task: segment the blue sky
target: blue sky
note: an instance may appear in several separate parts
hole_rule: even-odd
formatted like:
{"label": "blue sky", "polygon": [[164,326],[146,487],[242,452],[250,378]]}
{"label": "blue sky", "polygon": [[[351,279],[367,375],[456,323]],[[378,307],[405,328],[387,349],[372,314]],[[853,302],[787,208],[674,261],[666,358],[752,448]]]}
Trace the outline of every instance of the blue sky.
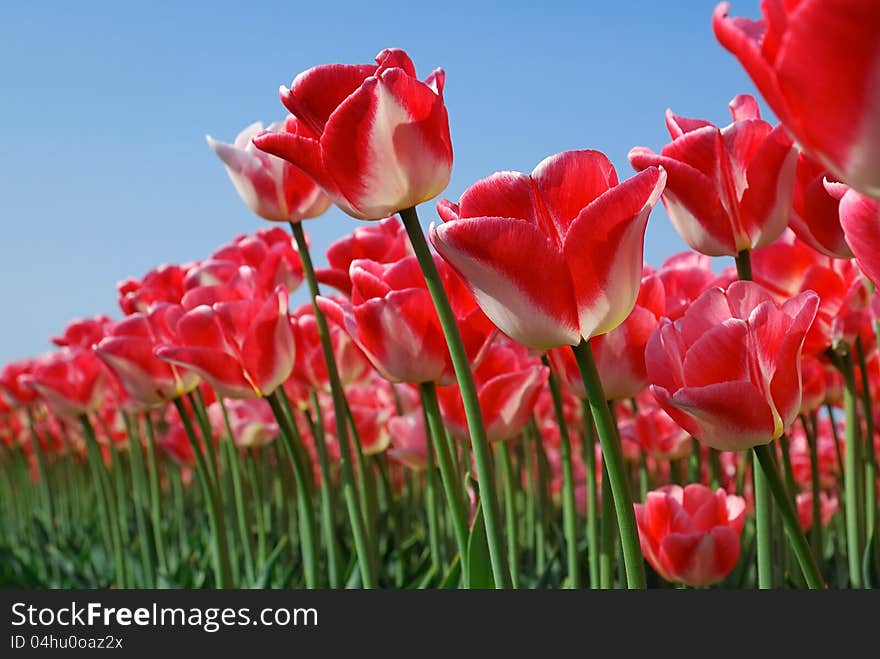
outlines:
{"label": "blue sky", "polygon": [[[447,71],[446,95],[456,160],[446,196],[455,199],[472,182],[502,168],[528,171],[547,155],[568,149],[595,148],[607,153],[623,179],[633,174],[625,155],[634,144],[659,149],[668,139],[662,113],[670,106],[678,113],[728,124],[727,102],[736,94],[755,90],[736,62],[713,38],[710,20],[716,0],[521,3],[453,2],[431,3],[353,2],[99,2],[5,2],[0,12],[0,117],[3,128],[0,168],[0,291],[5,321],[0,332],[0,362],[44,351],[70,318],[104,312],[118,318],[115,283],[129,275],[139,276],[155,264],[199,259],[233,236],[265,225],[240,202],[219,161],[204,143],[205,132],[228,142],[252,120],[274,121],[285,114],[276,90],[305,68],[327,62],[369,62],[385,46],[406,48],[423,77],[438,65]],[[648,225],[645,260],[654,265],[685,247],[658,205]],[[323,217],[306,223],[318,262],[329,243],[358,224],[334,208]],[[757,0],[733,0],[733,15],[759,16]],[[436,217],[431,202],[419,208],[425,225]]]}

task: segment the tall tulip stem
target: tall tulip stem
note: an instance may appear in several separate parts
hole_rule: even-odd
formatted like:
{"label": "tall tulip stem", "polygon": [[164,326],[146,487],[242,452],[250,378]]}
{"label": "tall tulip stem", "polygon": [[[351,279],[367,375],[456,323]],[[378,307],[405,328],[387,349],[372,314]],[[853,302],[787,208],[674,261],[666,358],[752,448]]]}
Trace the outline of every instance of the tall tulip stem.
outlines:
{"label": "tall tulip stem", "polygon": [[511,578],[507,563],[501,523],[501,517],[497,500],[494,474],[491,463],[491,455],[480,406],[469,362],[453,312],[420,225],[416,209],[412,207],[399,212],[423,274],[441,324],[453,364],[460,390],[465,411],[479,483],[479,489],[495,586],[504,589],[511,587]]}
{"label": "tall tulip stem", "polygon": [[769,445],[760,445],[753,447],[753,452],[759,463],[754,471],[762,471],[768,489],[772,495],[783,521],[784,527],[788,535],[789,542],[797,558],[804,576],[810,589],[820,589],[825,587],[824,581],[808,542],[801,528],[796,510],[787,492],[771,449]]}
{"label": "tall tulip stem", "polygon": [[629,488],[627,471],[617,433],[617,429],[607,402],[597,370],[591,346],[588,341],[582,341],[579,345],[572,348],[579,367],[602,449],[603,459],[614,500],[614,504],[623,553],[627,584],[628,588],[646,588],[644,567],[632,500]]}
{"label": "tall tulip stem", "polygon": [[315,317],[318,328],[323,355],[327,368],[333,403],[340,457],[340,464],[344,497],[354,540],[363,588],[375,588],[377,584],[375,572],[373,568],[364,520],[360,508],[352,463],[351,445],[348,430],[348,413],[343,389],[339,375],[326,318],[316,302],[316,298],[320,293],[305,234],[300,223],[291,221],[290,225],[297,247],[310,293]]}

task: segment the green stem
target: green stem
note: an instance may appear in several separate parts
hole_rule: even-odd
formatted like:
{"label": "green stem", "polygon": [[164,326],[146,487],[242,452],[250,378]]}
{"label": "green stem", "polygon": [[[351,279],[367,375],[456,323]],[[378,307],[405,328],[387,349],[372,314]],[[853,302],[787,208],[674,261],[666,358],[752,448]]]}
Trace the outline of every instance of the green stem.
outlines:
{"label": "green stem", "polygon": [[770,494],[763,471],[756,461],[752,464],[753,472],[753,487],[755,503],[757,560],[758,574],[758,589],[764,589],[773,588],[773,562]]}
{"label": "green stem", "polygon": [[767,445],[753,446],[753,452],[761,467],[755,470],[762,472],[767,486],[775,501],[776,507],[780,514],[792,548],[797,558],[804,576],[810,589],[820,589],[825,587],[823,578],[804,534],[801,528],[796,510],[787,494],[774,457],[771,448]]}
{"label": "green stem", "polygon": [[795,506],[796,504],[797,487],[794,475],[790,455],[790,443],[787,435],[783,433],[779,438],[780,450],[782,456],[784,480],[790,499]]}
{"label": "green stem", "polygon": [[323,419],[317,394],[313,389],[310,393],[311,404],[316,414],[317,421],[313,419],[310,413],[306,410],[306,417],[317,449],[321,474],[321,485],[320,490],[322,531],[328,562],[328,575],[330,588],[339,588],[342,584],[342,569],[335,529],[335,519],[333,503],[332,486],[333,481],[324,433]]}
{"label": "green stem", "polygon": [[842,478],[845,471],[844,461],[841,449],[841,444],[837,426],[834,415],[834,407],[829,403],[825,403],[825,409],[828,416],[832,437],[834,441],[835,455],[836,455],[839,477]]}
{"label": "green stem", "polygon": [[517,537],[518,533],[514,484],[515,478],[509,448],[507,441],[500,441],[497,448],[503,475],[504,506],[505,510],[506,531],[508,547],[508,561],[510,566],[513,588],[519,588],[519,574],[518,567],[519,561]]}
{"label": "green stem", "polygon": [[589,405],[586,399],[579,399],[584,427],[584,435],[582,445],[582,457],[586,469],[587,527],[588,555],[590,587],[595,590],[599,585],[599,517],[598,488],[596,472],[595,441],[595,429]]}
{"label": "green stem", "polygon": [[599,561],[599,589],[609,589],[614,587],[614,574],[613,565],[615,549],[615,539],[613,518],[614,512],[614,500],[607,469],[603,461],[602,472],[601,495],[600,540]]}
{"label": "green stem", "polygon": [[859,416],[857,406],[857,392],[851,355],[847,352],[838,358],[837,364],[841,370],[844,380],[845,441],[844,460],[844,506],[847,530],[847,553],[851,584],[855,588],[862,588],[861,561],[863,543],[862,490],[861,481],[862,471],[860,451],[862,441],[861,437]]}
{"label": "green stem", "polygon": [[[814,554],[821,563],[823,552],[823,547],[820,494],[820,474],[818,452],[818,444],[816,427],[802,414],[800,418],[808,444],[811,476],[812,514],[811,539]],[[815,412],[813,412],[811,420],[815,418]]]}
{"label": "green stem", "polygon": [[234,503],[244,558],[246,575],[249,583],[253,584],[256,580],[256,566],[252,546],[252,538],[248,528],[248,517],[244,501],[244,494],[241,476],[241,467],[238,452],[227,409],[222,397],[217,397],[221,409],[227,434],[225,439],[221,440],[221,450],[225,450],[225,458],[231,477]]}
{"label": "green stem", "polygon": [[[692,445],[688,460],[688,478],[691,483],[697,483],[701,482],[702,473],[701,468],[701,449],[700,444],[696,438],[691,438]],[[644,494],[642,498],[644,499]]]}
{"label": "green stem", "polygon": [[603,455],[603,461],[607,470],[613,497],[620,539],[623,551],[628,588],[645,588],[645,576],[642,556],[632,500],[629,490],[627,473],[617,433],[617,429],[606,401],[589,342],[582,340],[579,345],[572,348],[579,367],[597,429]]}
{"label": "green stem", "polygon": [[147,471],[150,489],[150,510],[153,539],[159,568],[162,572],[167,574],[168,565],[164,541],[162,535],[162,521],[160,503],[161,492],[159,482],[158,463],[154,428],[150,414],[148,411],[145,415],[145,426],[148,445],[147,456]]}
{"label": "green stem", "polygon": [[215,575],[218,588],[228,588],[232,586],[231,566],[230,566],[224,517],[218,495],[212,481],[199,440],[181,397],[173,401],[183,425],[185,433],[192,448],[196,464],[196,476],[202,490],[207,508],[212,534],[212,544],[214,557]]}
{"label": "green stem", "polygon": [[467,562],[468,554],[467,550],[469,533],[467,503],[463,497],[464,489],[459,472],[455,468],[449,441],[443,422],[437,399],[436,386],[433,382],[426,382],[419,385],[423,409],[427,420],[427,430],[436,455],[442,483],[462,566],[463,583],[467,586]]}
{"label": "green stem", "polygon": [[320,291],[303,229],[300,223],[290,223],[303,267],[305,277],[310,291],[316,323],[318,327],[322,350],[327,368],[333,402],[340,456],[340,464],[344,497],[354,540],[363,587],[369,589],[376,587],[377,582],[370,558],[370,553],[364,521],[360,508],[352,464],[352,459],[347,420],[347,407],[341,382],[339,376],[326,319],[316,301]]}
{"label": "green stem", "polygon": [[136,421],[125,413],[124,418],[129,440],[129,451],[132,480],[134,487],[135,511],[139,542],[143,564],[145,587],[154,589],[156,584],[155,576],[156,566],[150,541],[146,516],[146,510],[149,504],[143,460],[143,451],[139,434],[136,430]]}
{"label": "green stem", "polygon": [[427,287],[432,298],[450,353],[460,390],[467,420],[478,480],[491,563],[496,588],[503,589],[510,588],[511,580],[502,538],[502,529],[498,504],[495,495],[496,490],[490,452],[481,410],[469,362],[454,315],[420,225],[416,209],[412,207],[399,212],[425,279]]}
{"label": "green stem", "polygon": [[288,415],[277,392],[265,396],[281,428],[281,438],[294,471],[297,503],[297,515],[304,569],[306,588],[313,589],[318,587],[318,556],[316,530],[310,485],[311,475],[307,474],[297,446],[303,444],[294,419]]}
{"label": "green stem", "polygon": [[877,516],[877,499],[876,482],[877,466],[874,445],[874,420],[867,363],[861,337],[857,337],[855,343],[856,353],[860,370],[862,389],[862,396],[861,400],[865,421],[865,440],[863,444],[865,450],[864,461],[865,517],[865,541],[873,537]]}
{"label": "green stem", "polygon": [[577,532],[572,451],[569,432],[564,414],[562,396],[557,376],[554,371],[549,369],[549,361],[545,355],[542,360],[549,371],[549,376],[548,380],[555,414],[560,434],[560,456],[563,476],[562,495],[563,521],[563,529],[566,542],[566,547],[568,578],[569,588],[579,589],[581,585],[577,543]]}

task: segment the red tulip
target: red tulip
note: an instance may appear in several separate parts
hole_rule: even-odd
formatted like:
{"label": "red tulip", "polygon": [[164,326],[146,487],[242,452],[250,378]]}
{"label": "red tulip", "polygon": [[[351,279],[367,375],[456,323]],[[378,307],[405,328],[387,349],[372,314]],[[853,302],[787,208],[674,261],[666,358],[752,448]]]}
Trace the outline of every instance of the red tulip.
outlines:
{"label": "red tulip", "polygon": [[[611,401],[636,397],[648,384],[644,355],[647,341],[658,325],[658,319],[665,312],[665,297],[662,283],[655,275],[649,275],[643,278],[635,306],[622,324],[609,332],[593,339],[592,347],[597,368],[606,398]],[[586,399],[586,393],[577,363],[571,350],[567,348],[556,348],[548,352],[551,364],[563,383],[578,397]]]}
{"label": "red tulip", "polygon": [[424,415],[420,410],[401,416],[395,416],[388,420],[388,429],[391,436],[391,446],[388,450],[388,456],[409,468],[418,471],[422,471],[426,468],[427,456],[427,438]]}
{"label": "red tulip", "polygon": [[162,302],[174,304],[179,304],[184,292],[183,280],[191,265],[162,265],[147,272],[141,280],[130,278],[120,282],[117,286],[119,297],[119,306],[126,315],[137,312],[148,312],[153,303]]}
{"label": "red tulip", "polygon": [[[812,527],[813,521],[813,498],[812,491],[808,490],[797,494],[796,499],[797,511],[801,527],[804,531],[808,531]],[[822,491],[820,494],[820,516],[822,526],[827,526],[833,516],[839,508],[839,499],[836,493],[829,493]]]}
{"label": "red tulip", "polygon": [[[839,465],[837,459],[837,448],[828,417],[822,417],[817,424],[817,454],[819,469],[819,484],[822,489],[832,489],[837,486],[839,474]],[[809,444],[802,428],[799,423],[792,429],[789,446],[789,455],[795,482],[805,488],[809,488],[812,482],[812,477]],[[842,455],[846,449],[842,440],[839,446]],[[840,427],[839,435],[842,439],[845,431]]]}
{"label": "red tulip", "polygon": [[395,216],[356,228],[352,233],[339,239],[330,245],[326,252],[329,268],[316,268],[316,276],[319,281],[335,288],[347,296],[351,297],[351,281],[349,277],[350,264],[357,259],[367,259],[380,263],[393,263],[410,254],[411,250],[404,227]]}
{"label": "red tulip", "polygon": [[[437,315],[416,259],[413,255],[392,264],[381,264],[368,260],[356,260],[351,264],[352,298],[350,303],[323,297],[318,298],[318,303],[329,319],[343,327],[383,377],[394,382],[437,382],[443,384],[453,381],[454,371]],[[494,333],[491,323],[483,316],[455,274],[439,259],[435,259],[460,327],[466,350],[473,361],[478,361]]]}
{"label": "red tulip", "polygon": [[685,311],[699,296],[707,288],[716,280],[716,276],[711,269],[711,259],[704,255],[688,251],[671,256],[663,263],[660,269],[650,275],[659,279],[663,286],[664,312],[658,315],[664,315],[671,320],[677,320]]}
{"label": "red tulip", "polygon": [[255,138],[254,143],[260,149],[285,159],[314,179],[343,211],[358,219],[373,220],[384,218],[438,196],[448,183],[452,164],[452,150],[447,114],[442,95],[445,73],[438,68],[423,83],[417,79],[413,63],[403,50],[386,48],[376,57],[377,65],[346,65],[336,64],[316,66],[298,75],[289,89],[281,87],[281,101],[300,120],[294,127],[288,124],[284,132],[266,132]]}
{"label": "red tulip", "polygon": [[[480,405],[486,425],[487,438],[492,442],[509,439],[519,434],[530,419],[537,399],[547,380],[549,371],[537,359],[529,358],[527,348],[509,341],[498,341],[490,346],[480,364],[473,372]],[[454,384],[438,388],[438,398],[444,422],[454,436],[461,438],[469,437],[465,412],[459,388]]]}
{"label": "red tulip", "polygon": [[720,43],[738,59],[773,111],[806,151],[834,173],[835,177],[871,196],[880,196],[880,114],[878,110],[877,71],[880,66],[880,7],[875,0],[765,0],[762,4],[763,19],[728,18],[729,5],[725,2],[718,5],[713,16],[714,32]]}
{"label": "red tulip", "polygon": [[745,500],[741,497],[727,494],[720,488],[714,492],[701,484],[689,484],[683,488],[677,485],[669,485],[648,493],[645,504],[634,504],[642,550],[649,563],[664,579],[697,587],[715,584],[726,578],[736,565],[740,551],[740,539],[745,517]]}
{"label": "red tulip", "polygon": [[768,244],[777,238],[787,225],[791,204],[797,152],[789,136],[780,125],[775,128],[761,119],[756,101],[750,95],[738,95],[729,104],[734,123],[720,129],[706,121],[677,116],[667,109],[666,121],[673,142],[663,147],[659,155],[644,147],[634,147],[629,154],[630,162],[637,171],[653,166],[662,166],[669,175],[662,199],[671,221],[682,238],[696,251],[711,256],[736,256],[740,251],[753,249]]}
{"label": "red tulip", "polygon": [[92,351],[79,348],[73,348],[47,354],[34,361],[30,374],[25,379],[46,401],[55,413],[61,416],[77,416],[94,412],[100,407],[108,385],[107,373],[103,364]]}
{"label": "red tulip", "polygon": [[110,327],[105,338],[95,346],[96,353],[116,376],[124,390],[138,406],[152,407],[173,399],[191,391],[198,385],[198,376],[186,369],[175,366],[159,359],[154,354],[154,349],[161,344],[173,342],[176,332],[176,323],[185,311],[178,305],[159,303],[153,305],[148,313],[134,313]]}
{"label": "red tulip", "polygon": [[809,246],[827,256],[835,258],[852,258],[853,254],[846,242],[839,215],[839,199],[828,192],[825,182],[830,175],[824,167],[805,153],[799,153],[793,199],[793,206],[789,225],[796,235]]}
{"label": "red tulip", "polygon": [[628,442],[634,448],[642,450],[649,456],[659,460],[673,460],[685,457],[691,449],[691,440],[689,435],[661,408],[655,404],[651,405],[641,405],[634,415],[632,414],[619,419],[619,431],[624,447]]}
{"label": "red tulip", "polygon": [[[256,399],[232,399],[224,402],[232,433],[232,438],[236,446],[242,448],[250,448],[263,446],[275,440],[279,433],[279,427],[270,407],[263,402]],[[227,436],[228,432],[222,409],[218,401],[210,405],[207,410],[212,429],[217,437]]]}
{"label": "red tulip", "polygon": [[[389,446],[392,438],[387,426],[388,421],[396,412],[391,391],[391,384],[375,374],[374,378],[369,381],[351,386],[346,390],[346,396],[363,454],[370,455],[381,453]],[[321,393],[319,397],[323,412],[325,441],[332,444],[338,452],[335,412],[329,395]]]}
{"label": "red tulip", "polygon": [[293,334],[288,315],[288,294],[284,286],[278,286],[273,293],[264,299],[246,299],[217,302],[211,306],[200,305],[182,315],[175,325],[176,339],[173,344],[158,347],[155,351],[156,356],[169,363],[188,368],[201,376],[222,396],[236,398],[270,395],[288,378],[293,368],[295,351]]}
{"label": "red tulip", "polygon": [[[312,389],[329,391],[329,378],[321,344],[317,323],[312,305],[308,302],[293,313],[291,319],[297,350],[293,376]],[[341,383],[345,387],[366,380],[373,370],[370,362],[346,331],[336,323],[328,323],[333,351]],[[342,299],[337,303],[345,303]]]}
{"label": "red tulip", "polygon": [[825,366],[815,357],[804,355],[801,366],[802,378],[802,399],[799,414],[806,414],[818,410],[826,398],[826,387]]}
{"label": "red tulip", "polygon": [[60,347],[91,349],[93,345],[97,343],[102,339],[113,322],[110,318],[102,314],[89,318],[82,318],[71,321],[60,336],[51,337],[52,343]]}
{"label": "red tulip", "polygon": [[430,229],[431,243],[471,287],[483,312],[508,336],[529,347],[542,350],[581,342],[614,329],[628,316],[635,304],[642,272],[643,239],[648,216],[664,187],[666,176],[662,169],[652,168],[620,184],[612,163],[598,151],[570,151],[546,158],[529,175],[516,172],[499,172],[474,184],[462,195],[459,205],[443,200],[436,206],[444,223]]}
{"label": "red tulip", "polygon": [[669,415],[692,435],[711,447],[721,450],[741,450],[769,442],[778,437],[797,415],[801,402],[800,358],[804,338],[814,318],[819,301],[815,292],[807,291],[778,307],[766,289],[753,282],[733,282],[726,291],[719,288],[708,289],[675,323],[665,319],[649,341],[646,350],[647,371],[654,395]]}
{"label": "red tulip", "polygon": [[0,393],[7,403],[13,407],[18,407],[32,404],[40,395],[29,385],[29,378],[36,360],[32,359],[21,359],[7,364],[0,372]]}
{"label": "red tulip", "polygon": [[829,186],[832,193],[840,196],[839,214],[841,223],[847,242],[864,274],[876,285],[880,285],[880,201],[867,197],[851,189],[843,193],[843,189]]}
{"label": "red tulip", "polygon": [[291,292],[297,289],[303,280],[303,269],[299,254],[292,241],[289,233],[278,226],[256,231],[250,235],[241,235],[216,250],[209,260],[191,268],[184,281],[184,286],[188,290],[198,286],[223,284],[236,275],[239,266],[251,266],[256,272],[256,284],[261,290],[269,292],[279,285],[283,285]]}
{"label": "red tulip", "polygon": [[[329,207],[331,202],[318,185],[298,168],[281,159],[263,152],[254,146],[252,139],[263,132],[263,123],[255,122],[240,132],[232,144],[221,143],[208,135],[206,139],[209,146],[224,163],[228,174],[241,198],[254,213],[267,220],[281,222],[297,222],[322,215]],[[290,117],[284,122],[276,122],[268,126],[267,133],[297,132],[297,118]]]}

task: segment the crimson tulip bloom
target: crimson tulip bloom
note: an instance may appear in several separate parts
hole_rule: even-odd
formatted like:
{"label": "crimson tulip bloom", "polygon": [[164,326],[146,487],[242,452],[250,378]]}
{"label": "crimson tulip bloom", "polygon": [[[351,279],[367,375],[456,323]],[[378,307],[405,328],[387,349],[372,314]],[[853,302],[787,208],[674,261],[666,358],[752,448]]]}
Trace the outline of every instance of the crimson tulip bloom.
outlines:
{"label": "crimson tulip bloom", "polygon": [[666,121],[672,140],[657,154],[644,147],[634,147],[629,154],[629,160],[637,172],[652,166],[661,166],[667,171],[668,179],[662,200],[673,225],[688,245],[698,252],[711,256],[736,256],[739,252],[756,248],[774,241],[787,226],[791,205],[797,152],[783,126],[774,127],[761,119],[756,100],[748,95],[738,95],[729,104],[734,123],[720,129],[706,121],[678,116],[667,110]]}
{"label": "crimson tulip bloom", "polygon": [[841,195],[842,188],[835,188],[832,193],[840,196],[839,214],[846,240],[863,272],[876,285],[880,286],[880,201],[868,197],[850,189]]}
{"label": "crimson tulip bloom", "polygon": [[[644,355],[646,345],[665,309],[665,296],[661,281],[652,274],[643,278],[636,303],[629,315],[618,327],[593,339],[592,345],[596,366],[605,395],[608,400],[620,400],[636,397],[647,385],[647,376]],[[578,397],[583,398],[587,396],[576,360],[572,351],[567,348],[554,348],[548,353],[552,365],[563,383]]]}
{"label": "crimson tulip bloom", "polygon": [[[519,434],[531,417],[536,402],[548,378],[549,370],[537,360],[529,357],[527,348],[509,341],[498,341],[489,347],[484,358],[474,372],[474,379],[483,416],[485,420],[487,437],[491,442],[509,439]],[[461,438],[468,438],[468,428],[460,391],[456,384],[437,389],[439,404],[444,422],[452,435]]]}
{"label": "crimson tulip bloom", "polygon": [[118,283],[117,290],[119,295],[118,302],[121,309],[125,315],[137,312],[147,312],[154,303],[161,302],[179,304],[184,293],[184,279],[191,265],[169,265],[165,264],[153,269],[146,273],[141,280],[130,278]]}
{"label": "crimson tulip bloom", "polygon": [[499,172],[470,186],[457,205],[443,199],[436,207],[444,223],[430,228],[430,240],[438,252],[468,282],[485,314],[508,336],[529,347],[541,350],[578,343],[616,328],[627,316],[635,304],[641,278],[644,236],[648,215],[662,192],[666,177],[663,169],[653,167],[620,184],[612,164],[601,152],[585,150],[560,153],[543,160],[529,175],[517,172]]}
{"label": "crimson tulip bloom", "polygon": [[32,368],[26,380],[45,400],[58,416],[77,416],[94,412],[101,406],[108,384],[107,373],[103,364],[92,351],[80,348],[73,348],[50,353],[34,361]]}
{"label": "crimson tulip bloom", "polygon": [[689,435],[661,408],[655,404],[643,405],[634,413],[621,418],[618,424],[622,443],[626,453],[626,444],[645,452],[649,456],[659,460],[673,460],[685,457],[691,449],[691,440]]}
{"label": "crimson tulip bloom", "polygon": [[106,337],[95,346],[95,351],[115,375],[125,391],[137,405],[149,408],[171,400],[191,391],[198,385],[199,379],[195,373],[158,359],[154,354],[154,349],[160,345],[174,341],[176,324],[185,311],[180,305],[154,304],[148,313],[134,313],[110,327]]}
{"label": "crimson tulip bloom", "polygon": [[39,394],[28,382],[36,360],[32,359],[23,359],[6,364],[0,372],[0,391],[7,403],[13,407],[17,407],[29,405],[37,399]]}
{"label": "crimson tulip bloom", "polygon": [[839,215],[839,198],[831,194],[826,187],[830,175],[824,167],[805,153],[801,153],[798,158],[795,181],[792,210],[789,225],[798,238],[814,249],[829,257],[838,258],[853,258],[853,253],[846,242]]}
{"label": "crimson tulip bloom", "polygon": [[332,286],[350,298],[352,285],[349,276],[349,270],[352,262],[357,259],[367,259],[380,263],[393,263],[412,253],[405,229],[395,216],[356,228],[352,233],[337,240],[330,245],[326,252],[328,267],[315,269],[318,281]]}
{"label": "crimson tulip bloom", "polygon": [[[209,146],[223,162],[229,176],[241,198],[255,214],[267,220],[281,222],[297,222],[322,215],[329,207],[331,202],[318,185],[298,168],[283,160],[260,150],[253,144],[252,139],[263,132],[263,123],[255,122],[241,131],[232,145],[220,142],[208,135],[206,139]],[[284,122],[276,122],[269,125],[266,131],[273,133],[288,131],[296,134],[298,119],[291,117]]]}
{"label": "crimson tulip bloom", "polygon": [[666,260],[661,267],[650,275],[662,282],[665,311],[661,314],[672,320],[677,320],[698,297],[705,290],[716,280],[716,276],[711,269],[711,260],[708,256],[688,251],[674,255]]}
{"label": "crimson tulip bloom", "polygon": [[[812,527],[813,521],[813,492],[808,490],[797,494],[796,499],[796,506],[799,520],[802,530],[807,531]],[[829,493],[822,491],[819,496],[820,502],[820,519],[822,527],[827,526],[833,516],[839,510],[839,499],[836,493]]]}
{"label": "crimson tulip bloom", "polygon": [[385,49],[376,58],[376,65],[348,65],[336,64],[316,66],[298,75],[289,89],[281,87],[281,101],[300,121],[293,127],[289,123],[284,132],[265,132],[253,139],[257,148],[285,159],[309,175],[344,212],[358,219],[371,220],[381,219],[436,197],[448,184],[453,160],[447,113],[442,96],[445,74],[438,68],[423,83],[417,79],[414,65],[406,53],[399,49]]}
{"label": "crimson tulip bloom", "polygon": [[796,2],[766,0],[762,4],[763,19],[728,18],[729,6],[726,2],[719,4],[713,15],[713,29],[720,43],[738,59],[773,111],[805,150],[831,170],[836,178],[871,196],[880,197],[880,118],[876,77],[880,61],[880,5],[874,0],[800,0]]}
{"label": "crimson tulip bloom", "polygon": [[696,587],[712,585],[718,583],[728,576],[735,566],[740,552],[740,537],[744,523],[746,506],[743,497],[727,494],[720,488],[714,492],[704,485],[695,483],[685,486],[669,485],[648,493],[645,504],[634,504],[642,550],[649,563],[664,579]]}
{"label": "crimson tulip bloom", "polygon": [[806,291],[778,307],[768,291],[754,282],[738,281],[730,285],[726,291],[719,288],[707,289],[678,321],[663,320],[647,344],[646,363],[652,392],[669,415],[694,437],[718,450],[741,450],[768,443],[779,436],[798,414],[801,402],[801,352],[803,343],[817,310],[819,299],[813,291]]}
{"label": "crimson tulip bloom", "polygon": [[[345,329],[382,376],[393,382],[436,382],[444,385],[454,380],[454,371],[439,320],[416,258],[411,255],[393,264],[381,264],[368,260],[356,260],[351,264],[352,298],[351,303],[318,296],[318,303],[328,318]],[[494,329],[453,272],[439,259],[435,259],[454,312],[458,321],[466,351],[473,362],[477,363],[494,335]]]}
{"label": "crimson tulip bloom", "polygon": [[388,450],[389,457],[409,468],[416,471],[424,471],[427,463],[427,435],[424,414],[420,412],[411,412],[405,415],[392,417],[387,424],[388,429],[391,436],[391,445]]}
{"label": "crimson tulip bloom", "polygon": [[90,318],[79,318],[68,323],[62,335],[51,338],[52,343],[60,347],[91,349],[93,345],[97,343],[102,339],[113,322],[109,317],[104,314],[100,314]]}
{"label": "crimson tulip bloom", "polygon": [[172,364],[190,369],[202,377],[223,397],[240,398],[269,395],[288,378],[293,368],[295,352],[294,338],[288,315],[288,291],[279,285],[272,294],[263,299],[246,299],[218,302],[210,306],[200,305],[184,313],[175,324],[176,341],[156,348],[155,353],[158,358]]}
{"label": "crimson tulip bloom", "polygon": [[[235,399],[224,402],[232,434],[232,439],[235,445],[240,448],[251,448],[263,446],[270,443],[276,439],[280,431],[277,421],[270,407],[260,400],[252,399]],[[228,432],[222,409],[218,401],[210,405],[207,410],[209,420],[212,428],[217,437],[227,436]]]}

